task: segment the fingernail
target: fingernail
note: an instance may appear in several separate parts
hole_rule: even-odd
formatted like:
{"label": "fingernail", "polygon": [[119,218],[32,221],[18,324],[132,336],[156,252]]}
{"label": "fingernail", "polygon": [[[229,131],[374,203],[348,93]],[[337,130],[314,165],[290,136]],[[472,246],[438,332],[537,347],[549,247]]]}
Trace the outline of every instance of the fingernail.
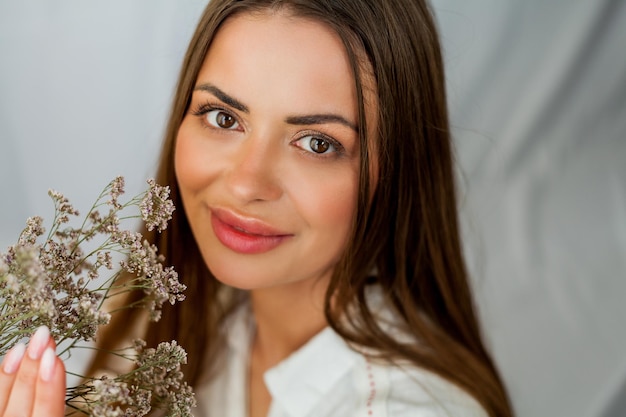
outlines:
{"label": "fingernail", "polygon": [[54,351],[50,346],[44,351],[40,365],[39,372],[40,377],[43,381],[47,382],[51,380],[53,376],[55,368],[56,362],[56,356]]}
{"label": "fingernail", "polygon": [[42,355],[44,350],[49,343],[50,333],[46,326],[40,326],[36,331],[32,337],[29,343],[27,351],[29,357],[33,360],[38,360]]}
{"label": "fingernail", "polygon": [[6,374],[11,374],[15,373],[18,369],[25,352],[26,347],[23,343],[19,343],[9,350],[4,359],[3,370]]}

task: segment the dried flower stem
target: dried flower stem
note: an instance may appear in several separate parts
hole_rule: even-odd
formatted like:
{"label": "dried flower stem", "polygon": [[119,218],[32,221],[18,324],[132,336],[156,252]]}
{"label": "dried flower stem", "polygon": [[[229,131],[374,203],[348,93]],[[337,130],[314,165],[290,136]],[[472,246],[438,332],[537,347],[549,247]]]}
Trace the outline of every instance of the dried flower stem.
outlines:
{"label": "dried flower stem", "polygon": [[[148,230],[164,230],[174,210],[167,187],[161,187],[151,180],[147,191],[122,203],[120,198],[124,192],[124,179],[118,176],[100,194],[79,227],[70,227],[70,220],[80,215],[62,194],[51,190],[49,194],[55,204],[55,212],[51,227],[42,243],[38,243],[45,233],[42,217],[30,217],[16,244],[0,255],[0,356],[4,356],[14,344],[33,333],[38,326],[47,325],[58,344],[61,357],[68,358],[77,349],[95,349],[85,344],[93,341],[99,326],[107,324],[116,311],[131,308],[147,308],[153,321],[160,319],[161,307],[165,301],[173,304],[184,299],[184,287],[173,268],[163,266],[164,259],[155,246],[144,240],[141,234],[122,229],[120,224],[141,217]],[[67,407],[83,414],[106,416],[144,416],[154,407],[162,409],[172,416],[191,416],[190,409],[195,403],[191,389],[184,383],[180,366],[186,362],[186,352],[174,342],[162,343],[154,349],[146,349],[144,341],[136,341],[130,348],[110,353],[136,364],[131,372],[112,378],[86,378],[84,384],[66,389]],[[105,301],[132,291],[143,291],[143,298],[110,311],[104,311]],[[123,257],[118,269],[114,268],[113,256]],[[139,214],[128,214],[131,208],[139,208]],[[109,276],[101,277],[102,271],[108,271]],[[118,279],[123,275],[133,278]]]}

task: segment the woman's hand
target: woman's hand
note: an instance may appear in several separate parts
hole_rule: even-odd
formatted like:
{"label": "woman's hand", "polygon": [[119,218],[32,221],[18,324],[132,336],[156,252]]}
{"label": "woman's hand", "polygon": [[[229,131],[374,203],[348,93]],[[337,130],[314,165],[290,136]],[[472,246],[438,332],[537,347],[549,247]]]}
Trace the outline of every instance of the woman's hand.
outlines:
{"label": "woman's hand", "polygon": [[55,354],[55,343],[50,337],[49,329],[42,327],[35,332],[27,347],[22,344],[18,344],[7,353],[0,367],[0,417],[26,416],[37,417],[63,417],[65,409],[65,369],[63,363]]}

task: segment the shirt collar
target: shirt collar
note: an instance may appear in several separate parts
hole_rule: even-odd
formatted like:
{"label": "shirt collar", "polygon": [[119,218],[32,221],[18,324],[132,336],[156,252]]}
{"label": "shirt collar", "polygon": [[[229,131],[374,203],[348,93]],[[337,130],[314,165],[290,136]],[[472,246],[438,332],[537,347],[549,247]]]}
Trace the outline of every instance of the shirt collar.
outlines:
{"label": "shirt collar", "polygon": [[291,417],[307,417],[315,407],[354,365],[356,360],[356,354],[347,345],[331,328],[327,327],[319,333],[306,344],[272,369],[268,370],[264,376],[266,384],[273,398],[287,413]]}

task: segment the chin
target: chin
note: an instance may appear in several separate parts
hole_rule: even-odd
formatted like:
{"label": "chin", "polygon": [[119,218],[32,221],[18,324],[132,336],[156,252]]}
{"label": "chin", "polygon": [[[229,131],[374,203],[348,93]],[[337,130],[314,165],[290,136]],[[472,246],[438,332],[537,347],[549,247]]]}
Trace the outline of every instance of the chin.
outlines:
{"label": "chin", "polygon": [[234,263],[213,262],[209,261],[206,263],[210,271],[215,278],[224,285],[242,290],[251,290],[268,287],[275,285],[275,275],[268,273],[259,274],[259,270],[264,270],[261,268],[243,267],[243,265]]}

